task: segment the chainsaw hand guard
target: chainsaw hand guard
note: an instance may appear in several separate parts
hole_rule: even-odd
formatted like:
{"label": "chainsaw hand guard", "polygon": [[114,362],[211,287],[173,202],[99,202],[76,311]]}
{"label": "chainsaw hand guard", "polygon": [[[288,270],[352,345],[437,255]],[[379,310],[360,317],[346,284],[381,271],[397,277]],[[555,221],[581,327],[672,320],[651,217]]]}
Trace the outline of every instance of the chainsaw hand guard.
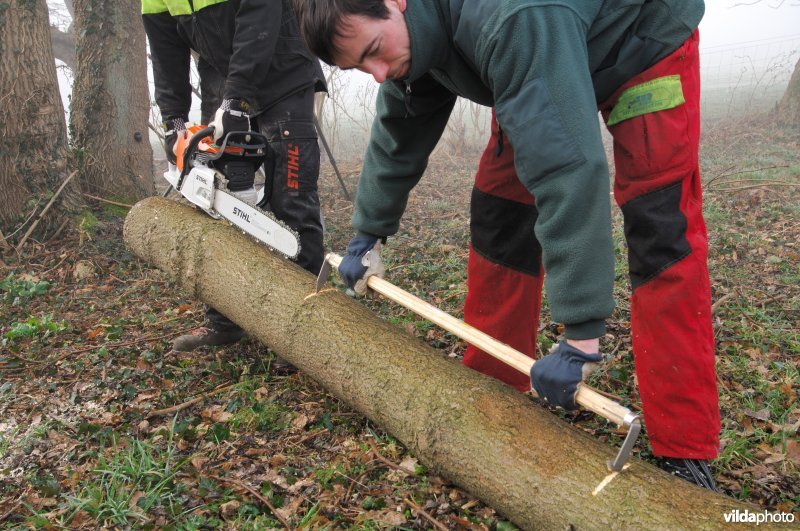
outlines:
{"label": "chainsaw hand guard", "polygon": [[601,354],[588,354],[569,345],[564,341],[560,341],[551,351],[548,355],[533,364],[530,371],[531,385],[539,397],[547,403],[569,410],[574,410],[578,408],[575,398],[578,385],[603,359]]}

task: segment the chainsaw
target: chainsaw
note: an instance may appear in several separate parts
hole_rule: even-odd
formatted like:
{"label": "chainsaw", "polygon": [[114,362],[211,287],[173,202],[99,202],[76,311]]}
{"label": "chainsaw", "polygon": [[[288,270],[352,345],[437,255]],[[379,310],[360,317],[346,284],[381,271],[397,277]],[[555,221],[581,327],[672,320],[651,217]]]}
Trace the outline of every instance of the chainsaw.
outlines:
{"label": "chainsaw", "polygon": [[184,198],[216,219],[223,218],[266,245],[291,259],[296,259],[300,250],[298,234],[270,213],[255,206],[257,199],[254,183],[256,169],[266,160],[267,140],[263,135],[253,132],[230,132],[225,135],[220,145],[213,144],[214,127],[189,126],[185,135],[180,135],[176,143],[176,165],[171,163],[163,176]]}

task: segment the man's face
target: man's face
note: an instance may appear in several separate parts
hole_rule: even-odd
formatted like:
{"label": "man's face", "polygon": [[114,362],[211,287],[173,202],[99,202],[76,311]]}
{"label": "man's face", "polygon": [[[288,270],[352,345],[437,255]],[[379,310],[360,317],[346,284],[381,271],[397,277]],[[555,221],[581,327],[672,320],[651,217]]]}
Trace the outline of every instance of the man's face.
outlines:
{"label": "man's face", "polygon": [[341,51],[334,57],[336,65],[343,69],[358,69],[373,76],[377,82],[381,83],[387,80],[395,80],[404,78],[410,70],[411,63],[410,40],[403,13],[406,7],[406,0],[385,0],[390,15],[388,19],[374,19],[359,15],[349,15],[342,18],[341,24],[343,36],[334,38],[334,43]]}

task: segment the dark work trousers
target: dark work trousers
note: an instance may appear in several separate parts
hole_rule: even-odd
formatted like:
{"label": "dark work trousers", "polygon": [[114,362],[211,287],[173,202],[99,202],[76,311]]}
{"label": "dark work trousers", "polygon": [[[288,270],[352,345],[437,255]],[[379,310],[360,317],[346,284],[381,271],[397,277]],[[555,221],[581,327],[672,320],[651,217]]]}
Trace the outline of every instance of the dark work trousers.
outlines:
{"label": "dark work trousers", "polygon": [[[317,276],[324,258],[322,220],[317,186],[320,168],[320,153],[313,113],[314,89],[310,85],[306,91],[296,94],[280,102],[263,113],[251,119],[251,127],[266,136],[269,146],[267,159],[264,164],[265,180],[264,196],[257,206],[271,212],[299,234],[301,247],[300,253],[296,260],[297,264]],[[209,306],[205,312],[209,326],[218,330],[238,329],[237,325]]]}
{"label": "dark work trousers", "polygon": [[197,56],[196,65],[199,77],[201,97],[201,124],[206,125],[213,121],[216,110],[221,106],[225,83],[225,78],[222,76],[201,57]]}
{"label": "dark work trousers", "polygon": [[[674,107],[631,117],[608,127],[614,139],[615,178],[614,196],[623,213],[631,284],[631,322],[634,359],[647,432],[655,456],[709,459],[717,457],[720,427],[712,329],[710,286],[707,262],[708,242],[702,211],[702,198],[698,153],[700,127],[698,33],[693,34],[678,50],[626,83],[599,108],[606,122],[624,90],[667,76],[679,76],[685,102]],[[541,250],[532,233],[537,214],[533,198],[516,178],[511,147],[506,141],[502,153],[497,154],[498,131],[496,125],[477,172],[471,210],[472,217],[465,321],[534,358],[544,272],[540,268]],[[530,387],[529,378],[469,345],[463,363],[527,392]]]}

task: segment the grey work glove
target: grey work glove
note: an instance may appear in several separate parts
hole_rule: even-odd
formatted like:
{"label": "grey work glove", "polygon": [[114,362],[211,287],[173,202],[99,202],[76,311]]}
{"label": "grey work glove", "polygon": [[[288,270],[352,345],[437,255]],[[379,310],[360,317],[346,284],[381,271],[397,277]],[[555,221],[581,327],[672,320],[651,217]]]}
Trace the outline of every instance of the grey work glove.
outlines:
{"label": "grey work glove", "polygon": [[550,353],[540,360],[534,363],[531,369],[531,386],[541,399],[552,405],[564,408],[566,410],[574,410],[578,408],[575,399],[578,384],[596,370],[603,358],[599,353],[589,354],[571,346],[564,341],[560,341],[551,349]]}
{"label": "grey work glove", "polygon": [[213,120],[209,125],[215,128],[213,136],[215,144],[228,133],[236,131],[250,131],[250,122],[247,112],[248,104],[242,100],[234,99],[224,99],[220,107],[216,112]]}
{"label": "grey work glove", "polygon": [[338,267],[339,273],[347,286],[353,289],[358,294],[364,296],[367,292],[367,282],[369,277],[375,275],[383,277],[385,270],[380,257],[381,243],[378,237],[361,233],[354,237],[348,245],[346,254]]}

